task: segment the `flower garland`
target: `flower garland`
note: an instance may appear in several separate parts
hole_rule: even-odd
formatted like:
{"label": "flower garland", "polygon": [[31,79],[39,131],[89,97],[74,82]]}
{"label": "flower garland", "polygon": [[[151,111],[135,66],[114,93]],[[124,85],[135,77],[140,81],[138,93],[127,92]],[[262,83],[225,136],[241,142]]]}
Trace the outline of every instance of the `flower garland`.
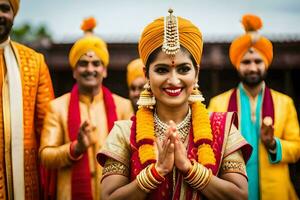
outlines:
{"label": "flower garland", "polygon": [[[198,101],[191,104],[192,114],[193,140],[195,144],[198,149],[198,162],[204,165],[215,165],[216,159],[213,150],[211,146],[213,138],[208,112],[204,104]],[[140,159],[142,165],[145,166],[156,161],[156,156],[155,152],[154,143],[155,139],[154,126],[153,112],[150,108],[141,107],[136,114],[136,141],[138,148],[139,159]]]}

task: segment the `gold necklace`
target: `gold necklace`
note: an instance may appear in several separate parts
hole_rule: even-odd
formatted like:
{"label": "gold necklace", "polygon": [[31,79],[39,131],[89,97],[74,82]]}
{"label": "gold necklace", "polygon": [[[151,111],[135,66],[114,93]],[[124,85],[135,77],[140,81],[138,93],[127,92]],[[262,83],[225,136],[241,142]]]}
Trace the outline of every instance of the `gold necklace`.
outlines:
{"label": "gold necklace", "polygon": [[[191,122],[191,109],[189,108],[188,112],[184,119],[178,124],[176,124],[176,128],[178,132],[180,140],[183,142],[184,142],[188,134],[189,134]],[[154,128],[156,137],[158,137],[161,141],[165,139],[165,134],[169,126],[168,124],[160,120],[160,119],[158,116],[156,110],[154,113]]]}

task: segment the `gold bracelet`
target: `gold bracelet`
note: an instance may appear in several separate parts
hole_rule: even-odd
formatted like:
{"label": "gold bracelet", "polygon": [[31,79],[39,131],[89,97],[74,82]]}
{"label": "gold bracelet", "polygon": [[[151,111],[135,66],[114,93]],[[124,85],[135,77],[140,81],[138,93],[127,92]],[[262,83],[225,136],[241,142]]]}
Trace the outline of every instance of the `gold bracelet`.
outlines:
{"label": "gold bracelet", "polygon": [[191,169],[190,168],[187,174],[184,179],[187,180],[191,179],[191,176],[195,176],[196,171],[195,173],[196,169],[197,171],[197,165],[194,163],[198,163],[193,159],[191,161],[192,166]]}
{"label": "gold bracelet", "polygon": [[192,186],[194,186],[192,187],[196,189],[200,187],[201,187],[201,186],[206,179],[209,174],[209,171],[205,168],[203,167],[204,169],[202,173],[200,178],[196,181],[194,182]]}
{"label": "gold bracelet", "polygon": [[195,163],[196,169],[195,175],[188,180],[188,182],[192,185],[193,185],[197,182],[203,178],[203,175],[205,168],[203,168],[203,166],[201,164],[197,163]]}
{"label": "gold bracelet", "polygon": [[194,179],[190,181],[190,185],[194,187],[195,187],[200,184],[201,184],[204,178],[205,178],[206,172],[206,168],[200,164],[198,164],[197,175]]}
{"label": "gold bracelet", "polygon": [[155,184],[151,183],[151,182],[148,177],[146,172],[147,170],[147,168],[146,168],[140,172],[143,174],[141,175],[141,179],[144,186],[148,189],[152,190],[157,188],[157,186]]}
{"label": "gold bracelet", "polygon": [[205,178],[207,171],[206,173],[207,169],[205,167],[199,164],[198,167],[197,176],[192,182],[191,180],[191,185],[194,187],[196,187],[202,183],[204,178]]}
{"label": "gold bracelet", "polygon": [[147,193],[151,192],[150,191],[150,189],[148,189],[142,184],[141,179],[141,174],[140,176],[141,173],[140,171],[140,174],[137,175],[136,179],[138,187],[143,191]]}
{"label": "gold bracelet", "polygon": [[209,169],[209,174],[205,181],[199,189],[200,190],[202,190],[207,186],[211,179],[213,175],[211,169]]}
{"label": "gold bracelet", "polygon": [[151,167],[152,167],[151,165],[148,169],[147,167],[147,174],[151,182],[156,184],[157,185],[161,184],[163,182],[161,182],[157,180],[156,180],[151,171]]}

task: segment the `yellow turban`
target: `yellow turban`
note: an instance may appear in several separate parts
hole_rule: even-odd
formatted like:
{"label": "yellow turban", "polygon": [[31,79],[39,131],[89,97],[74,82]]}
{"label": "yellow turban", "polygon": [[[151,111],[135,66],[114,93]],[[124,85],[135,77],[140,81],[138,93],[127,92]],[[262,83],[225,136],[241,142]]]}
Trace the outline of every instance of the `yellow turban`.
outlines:
{"label": "yellow turban", "polygon": [[260,18],[254,15],[244,15],[242,19],[242,23],[244,26],[246,32],[247,33],[235,39],[232,43],[230,47],[229,53],[230,59],[233,65],[237,68],[239,67],[240,63],[241,60],[247,51],[251,48],[253,48],[261,55],[266,66],[266,68],[268,68],[272,61],[273,57],[273,47],[271,42],[266,38],[258,34],[257,31],[258,30],[262,27],[262,22]]}
{"label": "yellow turban", "polygon": [[[142,34],[140,39],[138,49],[139,47],[139,53],[140,57],[145,65],[146,65],[149,56],[153,51],[162,46],[163,42],[164,34],[164,18],[162,17],[155,20],[147,26],[145,28]],[[190,21],[181,17],[177,17],[178,21],[178,27],[180,44],[188,50],[191,54],[195,60],[197,64],[200,64],[202,52],[203,44],[202,35],[199,29]]]}
{"label": "yellow turban", "polygon": [[16,15],[19,9],[20,0],[9,0],[10,3],[12,7],[14,13],[14,17]]}
{"label": "yellow turban", "polygon": [[107,67],[107,66],[109,62],[109,55],[106,43],[101,39],[98,37],[91,35],[89,35],[82,38],[75,42],[75,43],[71,49],[69,56],[69,61],[71,66],[74,68],[76,65],[81,56],[90,51],[92,51],[96,53],[96,54],[101,60],[104,66]]}
{"label": "yellow turban", "polygon": [[144,65],[141,59],[135,59],[128,64],[127,69],[127,82],[128,86],[130,86],[134,80],[140,77],[144,78],[145,77],[143,67],[144,69]]}

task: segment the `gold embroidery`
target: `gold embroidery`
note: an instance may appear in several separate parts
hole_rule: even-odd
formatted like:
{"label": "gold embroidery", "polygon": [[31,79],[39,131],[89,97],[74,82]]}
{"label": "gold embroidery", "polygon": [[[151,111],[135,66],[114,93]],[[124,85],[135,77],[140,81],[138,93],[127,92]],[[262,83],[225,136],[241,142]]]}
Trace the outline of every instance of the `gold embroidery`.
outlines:
{"label": "gold embroidery", "polygon": [[244,162],[232,160],[227,160],[223,162],[222,167],[221,167],[223,175],[225,173],[233,173],[231,172],[238,173],[242,173],[240,174],[246,175],[245,165]]}
{"label": "gold embroidery", "polygon": [[103,168],[102,175],[102,181],[106,176],[113,175],[122,175],[128,177],[129,177],[129,170],[125,165],[120,162],[117,161],[113,159],[107,159]]}

